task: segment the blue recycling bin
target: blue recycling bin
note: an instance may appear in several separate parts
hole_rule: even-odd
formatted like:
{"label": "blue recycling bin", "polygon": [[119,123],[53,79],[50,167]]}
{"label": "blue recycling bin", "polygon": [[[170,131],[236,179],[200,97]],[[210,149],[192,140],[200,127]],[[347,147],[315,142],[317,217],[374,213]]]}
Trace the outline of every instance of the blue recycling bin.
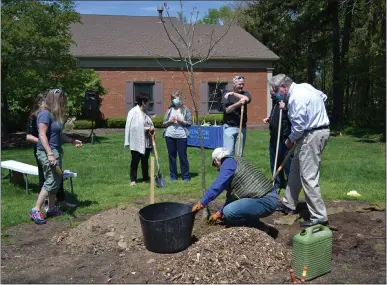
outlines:
{"label": "blue recycling bin", "polygon": [[[203,143],[205,148],[214,149],[219,147],[223,147],[223,126],[201,126],[203,139]],[[196,147],[200,147],[199,133],[197,125],[192,125],[194,126],[189,127],[189,132],[188,141],[187,139],[188,146]]]}

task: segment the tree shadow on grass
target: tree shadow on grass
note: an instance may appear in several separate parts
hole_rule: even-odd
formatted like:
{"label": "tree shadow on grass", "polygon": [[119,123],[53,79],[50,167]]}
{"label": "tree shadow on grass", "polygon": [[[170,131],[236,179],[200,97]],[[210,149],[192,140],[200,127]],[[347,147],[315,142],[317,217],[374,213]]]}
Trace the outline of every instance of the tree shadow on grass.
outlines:
{"label": "tree shadow on grass", "polygon": [[357,142],[370,143],[382,142],[386,142],[386,131],[384,130],[379,130],[367,128],[362,128],[348,127],[341,131],[337,130],[332,130],[330,135],[333,137],[341,136],[339,134],[351,136],[358,139]]}

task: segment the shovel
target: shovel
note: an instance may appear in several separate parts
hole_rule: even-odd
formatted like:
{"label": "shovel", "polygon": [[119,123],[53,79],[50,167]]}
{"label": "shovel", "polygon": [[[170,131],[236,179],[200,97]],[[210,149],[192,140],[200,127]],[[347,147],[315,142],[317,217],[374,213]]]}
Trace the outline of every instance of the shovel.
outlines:
{"label": "shovel", "polygon": [[244,103],[241,107],[241,113],[240,122],[238,138],[237,146],[237,150],[236,155],[238,156],[242,156],[241,153],[241,148],[240,150],[241,144],[242,131],[242,127],[244,112]]}
{"label": "shovel", "polygon": [[154,134],[150,137],[152,137],[152,143],[156,159],[158,170],[155,176],[155,183],[158,188],[164,188],[166,187],[166,183],[165,179],[161,173],[160,170],[158,154],[157,152],[155,140],[155,134]]}
{"label": "shovel", "polygon": [[272,183],[279,174],[283,168],[285,164],[286,164],[290,157],[293,153],[296,147],[296,144],[294,144],[281,164],[278,169],[274,174],[271,180]]}

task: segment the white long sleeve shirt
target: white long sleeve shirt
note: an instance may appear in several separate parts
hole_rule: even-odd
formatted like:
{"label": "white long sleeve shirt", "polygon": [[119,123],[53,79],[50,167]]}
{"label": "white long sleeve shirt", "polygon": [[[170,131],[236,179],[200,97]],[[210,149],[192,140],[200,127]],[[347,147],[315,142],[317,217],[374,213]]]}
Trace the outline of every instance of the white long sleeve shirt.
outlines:
{"label": "white long sleeve shirt", "polygon": [[292,83],[289,89],[288,96],[289,96],[288,107],[288,115],[291,122],[291,134],[289,135],[289,139],[292,143],[299,139],[303,135],[305,131],[311,130],[318,127],[329,126],[330,122],[326,110],[324,102],[327,97],[322,91],[315,89],[312,85],[305,83],[300,84]]}

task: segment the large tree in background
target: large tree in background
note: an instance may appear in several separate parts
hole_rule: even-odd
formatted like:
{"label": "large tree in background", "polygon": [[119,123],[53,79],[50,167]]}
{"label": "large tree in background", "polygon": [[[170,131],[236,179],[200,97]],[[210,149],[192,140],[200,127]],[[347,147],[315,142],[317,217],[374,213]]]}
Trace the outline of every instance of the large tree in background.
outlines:
{"label": "large tree in background", "polygon": [[63,88],[69,95],[69,103],[73,110],[79,113],[80,103],[79,97],[83,95],[85,90],[81,90],[88,87],[101,89],[95,71],[79,69],[76,66],[76,60],[70,53],[70,47],[72,43],[72,37],[70,31],[70,25],[80,20],[79,14],[74,11],[74,5],[72,1],[64,0],[49,2],[18,0],[4,0],[2,4],[1,14],[2,28],[1,54],[2,58],[1,72],[2,90],[1,94],[2,104],[2,123],[3,129],[13,130],[23,127],[26,121],[31,104],[38,93],[49,88]]}
{"label": "large tree in background", "polygon": [[275,73],[287,73],[295,82],[309,82],[329,95],[327,104],[332,124],[339,128],[350,125],[361,127],[369,127],[385,133],[385,94],[386,90],[385,73],[385,1],[369,0],[303,0],[299,1],[262,0],[258,1],[246,1],[243,9],[239,9],[237,19],[238,23],[256,38],[279,56],[280,60],[274,63]]}

